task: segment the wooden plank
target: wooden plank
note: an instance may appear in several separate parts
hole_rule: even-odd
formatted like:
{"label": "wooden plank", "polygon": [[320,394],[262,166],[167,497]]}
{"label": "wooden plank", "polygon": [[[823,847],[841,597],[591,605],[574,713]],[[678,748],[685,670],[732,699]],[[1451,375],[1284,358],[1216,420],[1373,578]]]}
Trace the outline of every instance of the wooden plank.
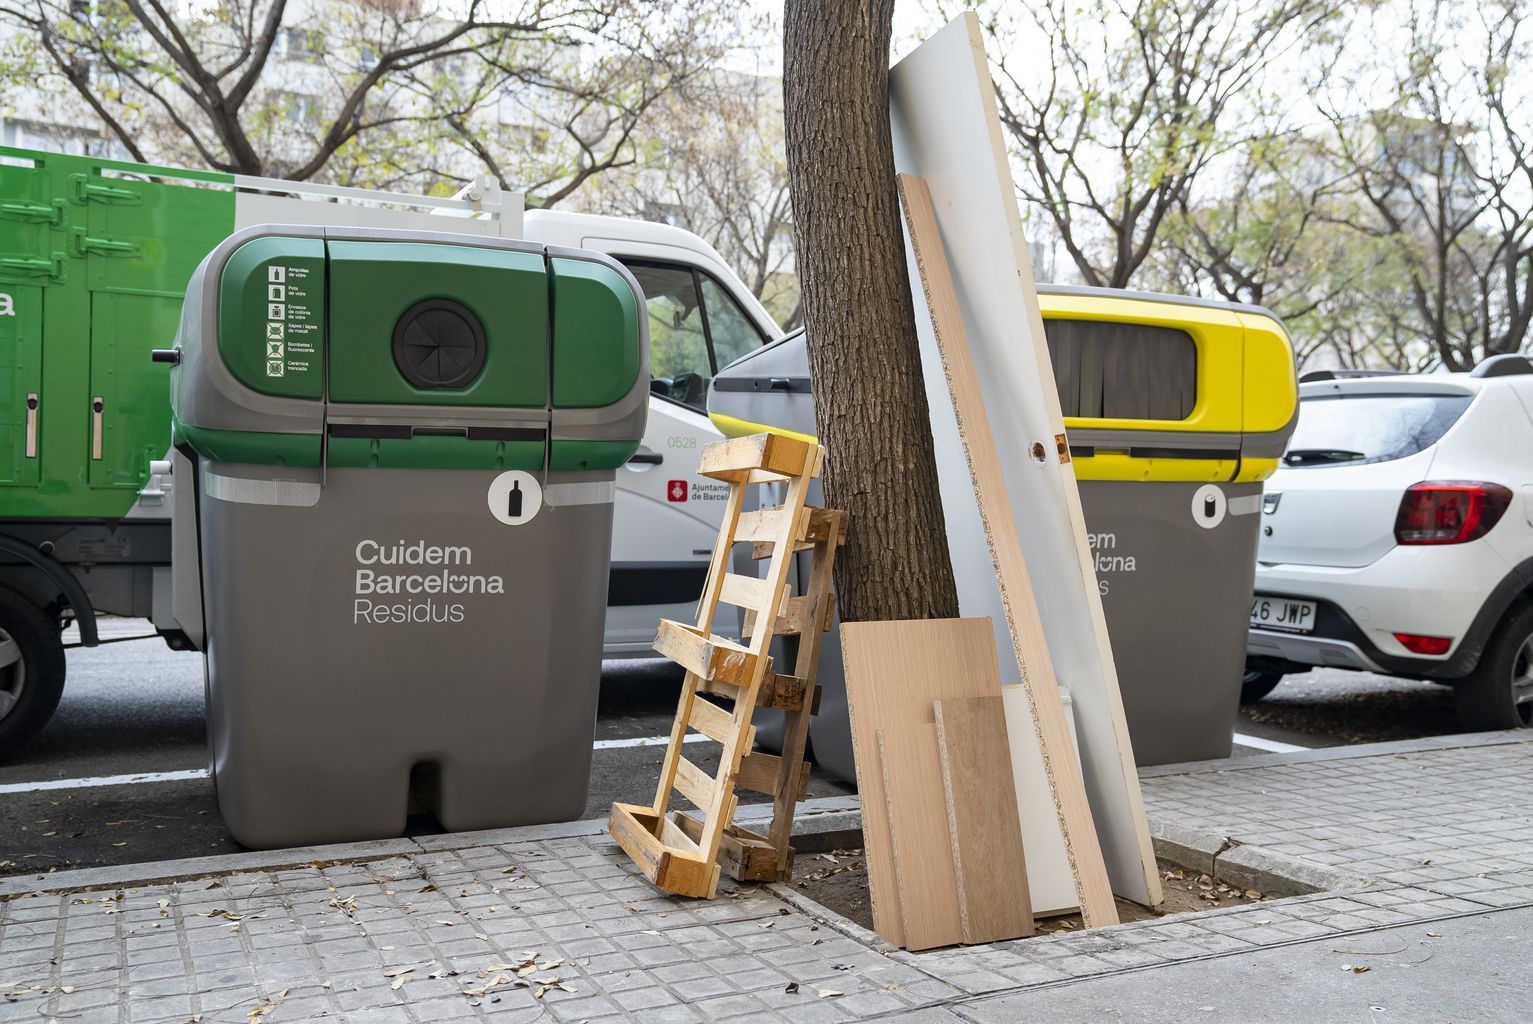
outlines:
{"label": "wooden plank", "polygon": [[[930,232],[920,248],[928,282],[938,266],[962,283],[962,291],[943,315],[950,342],[962,330],[975,375],[962,392],[982,401],[984,416],[963,416],[965,429],[984,419],[1006,446],[993,452],[992,470],[966,473],[965,440],[955,420],[956,395],[948,392],[936,321],[918,316],[919,338],[952,560],[964,615],[989,615],[1008,626],[997,638],[1002,650],[1011,645],[1017,666],[1003,680],[1032,686],[1034,707],[1042,707],[1043,756],[1052,769],[1063,746],[1048,694],[1056,676],[1069,681],[1079,737],[1083,778],[1111,885],[1119,894],[1148,905],[1160,902],[1160,888],[1074,475],[1054,444],[1063,422],[978,19],[966,13],[903,59],[890,75],[891,126],[897,172],[925,177],[940,217],[941,238]],[[1003,517],[1024,527],[1017,541],[1031,578],[997,568],[995,537],[986,537],[991,551],[968,540]],[[975,503],[980,478],[1009,498],[1009,509]],[[1035,591],[1042,629],[1034,629],[1016,600]],[[926,290],[912,259],[913,289],[919,306]],[[1094,898],[1085,916],[1107,920],[1102,902]],[[1073,851],[1085,840],[1082,828],[1065,830]],[[970,436],[968,450],[982,448]],[[1037,445],[1042,462],[1029,456]]]}
{"label": "wooden plank", "polygon": [[717,705],[700,697],[695,697],[691,705],[687,725],[717,742],[723,743],[734,732],[735,722],[733,715]]}
{"label": "wooden plank", "polygon": [[[828,538],[834,526],[838,545],[845,543],[845,511],[808,506],[809,519],[807,527],[801,531],[795,545],[795,553],[811,550],[817,542]],[[737,534],[736,541],[753,541],[752,555],[756,559],[770,558],[775,545],[770,539],[743,536]],[[742,520],[751,513],[742,513]]]}
{"label": "wooden plank", "polygon": [[[723,870],[739,881],[775,881],[782,877],[778,868],[778,853],[767,837],[734,824],[725,828],[719,847],[718,859]],[[702,824],[693,813],[677,811],[673,816],[675,823],[690,837],[697,839],[702,833]],[[791,866],[792,857],[790,848],[789,862]]]}
{"label": "wooden plank", "polygon": [[[786,511],[781,505],[741,513],[734,535],[735,542],[762,542],[771,546],[784,529]],[[806,506],[800,513],[793,532],[794,538],[803,539],[808,529],[812,511],[819,511]]]}
{"label": "wooden plank", "polygon": [[963,938],[958,892],[949,835],[935,724],[925,723],[889,727],[876,731],[879,754],[905,949],[918,950],[958,944]]}
{"label": "wooden plank", "polygon": [[[813,595],[787,597],[783,600],[781,610],[776,619],[773,631],[776,636],[795,636],[805,632],[808,617],[813,613],[812,605]],[[746,636],[753,636],[758,618],[754,611],[747,609],[743,624],[743,631]]]}
{"label": "wooden plank", "polygon": [[685,856],[665,847],[653,832],[663,827],[660,821],[647,807],[614,802],[609,822],[609,832],[647,878],[671,892],[688,896],[707,896],[717,885],[718,866],[695,856]]}
{"label": "wooden plank", "polygon": [[706,810],[712,803],[716,788],[716,781],[683,755],[677,759],[674,781],[674,786],[692,805],[700,810]]}
{"label": "wooden plank", "polygon": [[896,946],[904,943],[882,771],[878,758],[877,730],[934,723],[934,699],[999,694],[997,661],[991,625],[985,618],[886,622],[843,623],[840,630],[851,737],[862,809],[864,842],[875,931]]}
{"label": "wooden plank", "polygon": [[720,596],[721,602],[742,608],[760,611],[766,611],[774,594],[764,579],[728,572],[724,576]]}
{"label": "wooden plank", "polygon": [[[783,761],[780,756],[757,751],[746,755],[742,760],[735,782],[737,788],[769,795],[779,794],[779,777]],[[797,784],[787,788],[787,792],[795,802],[805,797],[810,772],[807,764],[799,763],[800,776]]]}
{"label": "wooden plank", "polygon": [[698,472],[703,476],[724,480],[754,480],[753,471],[762,471],[770,479],[797,475],[803,471],[807,450],[813,447],[806,442],[776,434],[762,434],[723,440],[705,446],[700,452]]}
{"label": "wooden plank", "polygon": [[959,433],[1000,585],[1004,613],[1036,716],[1035,725],[1053,793],[1056,811],[1071,857],[1082,915],[1088,927],[1117,923],[1117,914],[1080,768],[1070,748],[1050,652],[999,456],[999,449],[989,421],[929,193],[923,181],[903,174],[899,179],[909,236],[951,396]]}
{"label": "wooden plank", "polygon": [[748,685],[752,678],[757,658],[750,650],[732,641],[706,633],[701,629],[661,618],[653,646],[654,650],[703,680],[724,682],[739,686]]}
{"label": "wooden plank", "polygon": [[[1032,910],[1035,918],[1077,912],[1078,904],[1070,862],[1054,807],[1044,763],[1038,747],[1025,689],[1019,685],[1008,685],[1001,688],[1010,746],[1010,756],[1021,824]],[[1070,716],[1066,714],[1066,725],[1070,726]]]}
{"label": "wooden plank", "polygon": [[1016,793],[1012,777],[1009,741],[1001,696],[940,700],[933,702],[937,739],[964,943],[977,944],[1021,937],[1033,934],[1033,918]]}

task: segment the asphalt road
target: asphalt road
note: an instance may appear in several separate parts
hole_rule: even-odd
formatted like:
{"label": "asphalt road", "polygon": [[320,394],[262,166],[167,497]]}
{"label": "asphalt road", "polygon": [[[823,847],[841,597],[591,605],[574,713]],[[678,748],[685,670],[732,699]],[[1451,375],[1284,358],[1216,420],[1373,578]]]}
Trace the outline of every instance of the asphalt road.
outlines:
{"label": "asphalt road", "polygon": [[[58,713],[42,737],[0,769],[0,874],[45,872],[64,868],[162,860],[240,850],[222,825],[207,768],[201,655],[171,651],[155,638],[69,651],[68,683]],[[1262,703],[1241,711],[1235,754],[1401,739],[1457,732],[1449,690],[1429,684],[1329,670],[1289,678]],[[604,664],[588,817],[603,816],[613,800],[649,801],[663,750],[660,745],[623,745],[625,741],[651,737],[661,744],[670,727],[681,673],[663,661],[625,661]],[[846,786],[815,772],[810,796],[846,793]],[[104,636],[131,636],[143,631],[143,623],[115,621],[105,625]],[[438,831],[436,823],[425,815],[410,820],[412,833]],[[150,778],[117,785],[93,784],[88,780],[146,774]]]}

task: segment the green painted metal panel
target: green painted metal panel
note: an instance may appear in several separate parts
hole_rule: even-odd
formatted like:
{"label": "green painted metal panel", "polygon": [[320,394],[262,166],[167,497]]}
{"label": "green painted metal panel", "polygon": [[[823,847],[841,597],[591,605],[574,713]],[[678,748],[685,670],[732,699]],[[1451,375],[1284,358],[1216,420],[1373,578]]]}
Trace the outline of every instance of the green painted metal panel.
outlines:
{"label": "green painted metal panel", "polygon": [[[43,343],[43,291],[41,287],[0,282],[0,485],[35,486],[38,482],[42,451],[40,428]],[[0,487],[0,509],[9,504],[10,491]]]}
{"label": "green painted metal panel", "polygon": [[[41,307],[41,359],[21,356],[14,339],[0,341],[0,368],[23,365],[38,383],[38,458],[28,474],[17,477],[5,455],[10,443],[0,440],[0,516],[115,519],[127,512],[148,475],[148,460],[163,456],[169,440],[168,366],[149,362],[150,349],[169,345],[189,275],[202,258],[234,228],[234,196],[231,176],[0,147],[0,286],[0,292],[32,288],[31,308]],[[0,439],[25,425],[9,406],[17,384],[28,393],[19,377],[0,382]],[[93,399],[102,403],[100,458],[95,458]]]}
{"label": "green painted metal panel", "polygon": [[603,263],[556,257],[549,260],[554,324],[553,404],[557,408],[592,408],[613,405],[632,390],[639,372],[640,352],[633,340],[639,335],[638,306],[632,287],[615,269]]}
{"label": "green painted metal panel", "polygon": [[[538,254],[456,245],[329,241],[329,289],[331,342],[328,398],[333,403],[489,406],[533,408],[548,404],[548,298],[544,259]],[[419,301],[447,297],[464,304],[479,320],[486,336],[483,367],[467,386],[453,389],[419,388],[408,382],[393,361],[393,334],[402,315]]]}
{"label": "green painted metal panel", "polygon": [[318,238],[258,237],[242,245],[228,257],[220,277],[218,302],[219,352],[233,376],[251,390],[266,394],[319,400],[324,395],[325,243]]}

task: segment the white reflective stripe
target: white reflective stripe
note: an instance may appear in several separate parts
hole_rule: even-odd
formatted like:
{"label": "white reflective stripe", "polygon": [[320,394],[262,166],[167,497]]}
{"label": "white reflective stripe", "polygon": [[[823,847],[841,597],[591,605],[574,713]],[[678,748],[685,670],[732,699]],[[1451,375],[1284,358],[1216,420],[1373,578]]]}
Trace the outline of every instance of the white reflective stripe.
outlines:
{"label": "white reflective stripe", "polygon": [[613,503],[616,489],[615,480],[574,483],[550,483],[543,490],[544,503],[553,507]]}
{"label": "white reflective stripe", "polygon": [[1227,506],[1229,514],[1234,515],[1254,514],[1261,511],[1263,498],[1261,493],[1252,495],[1228,499]]}
{"label": "white reflective stripe", "polygon": [[310,507],[316,505],[321,497],[322,489],[319,483],[288,480],[256,480],[225,476],[203,471],[204,491],[208,497],[232,503],[292,507]]}
{"label": "white reflective stripe", "polygon": [[1308,747],[1237,733],[1233,733],[1233,740],[1238,745],[1271,752],[1284,753],[1292,753],[1313,749]]}

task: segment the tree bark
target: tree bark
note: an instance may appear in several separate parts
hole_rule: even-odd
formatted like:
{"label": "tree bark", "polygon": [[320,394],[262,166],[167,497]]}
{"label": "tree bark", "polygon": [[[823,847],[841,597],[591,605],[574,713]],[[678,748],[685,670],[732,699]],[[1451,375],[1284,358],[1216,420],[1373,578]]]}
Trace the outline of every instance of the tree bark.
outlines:
{"label": "tree bark", "polygon": [[835,562],[841,616],[848,621],[956,617],[959,608],[947,544],[903,247],[889,127],[888,62],[894,0],[786,0],[784,30],[784,104],[788,169],[819,439],[828,450],[823,482],[828,505],[849,511],[848,540]]}

